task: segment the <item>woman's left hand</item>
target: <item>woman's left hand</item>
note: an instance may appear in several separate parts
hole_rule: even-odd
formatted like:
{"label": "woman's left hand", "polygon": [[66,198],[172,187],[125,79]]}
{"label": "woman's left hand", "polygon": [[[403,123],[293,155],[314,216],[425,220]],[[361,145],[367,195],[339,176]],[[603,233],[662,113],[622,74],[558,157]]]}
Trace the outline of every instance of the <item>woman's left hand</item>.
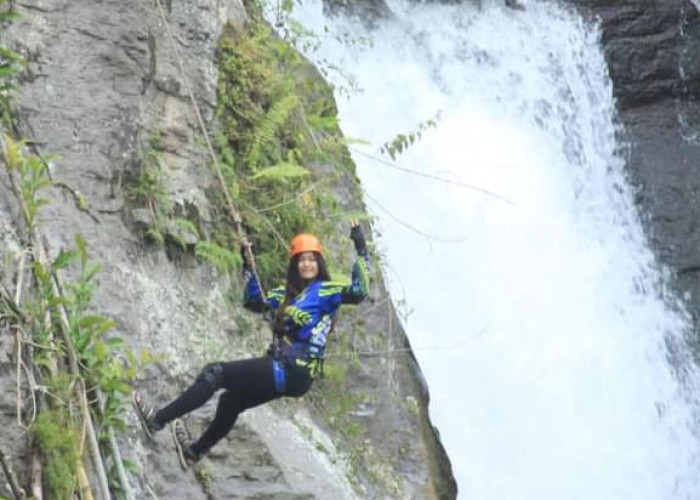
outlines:
{"label": "woman's left hand", "polygon": [[350,237],[353,241],[357,254],[364,254],[366,251],[366,245],[364,233],[362,227],[356,219],[351,219],[351,226]]}

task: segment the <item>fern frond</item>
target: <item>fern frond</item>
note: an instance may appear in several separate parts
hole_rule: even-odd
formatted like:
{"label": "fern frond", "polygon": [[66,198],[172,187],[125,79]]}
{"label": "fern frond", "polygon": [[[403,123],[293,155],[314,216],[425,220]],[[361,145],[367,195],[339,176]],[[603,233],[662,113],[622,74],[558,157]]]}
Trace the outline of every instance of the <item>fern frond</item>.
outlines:
{"label": "fern frond", "polygon": [[307,115],[308,124],[312,130],[317,131],[321,131],[334,132],[339,129],[338,121],[336,116],[324,116],[319,114],[311,113]]}
{"label": "fern frond", "polygon": [[189,232],[195,235],[199,236],[199,232],[195,224],[191,221],[181,217],[179,217],[174,220],[174,224],[181,229]]}
{"label": "fern frond", "polygon": [[339,135],[327,135],[320,138],[319,142],[319,146],[322,148],[326,147],[343,146],[349,147],[354,145],[371,146],[371,142],[365,139],[359,138],[347,137]]}
{"label": "fern frond", "polygon": [[311,174],[309,170],[297,164],[289,162],[281,162],[277,164],[263,169],[251,177],[252,181],[265,180],[275,182],[285,183],[291,180],[308,176]]}
{"label": "fern frond", "polygon": [[192,243],[192,240],[196,241],[200,240],[199,231],[193,222],[180,216],[172,221],[172,226],[168,232],[168,233],[183,250],[187,248],[187,245]]}
{"label": "fern frond", "polygon": [[247,163],[253,171],[259,166],[263,159],[263,149],[275,140],[276,135],[285,123],[293,110],[299,106],[300,102],[299,97],[295,94],[289,94],[276,102],[265,115],[255,129],[249,153],[247,159]]}
{"label": "fern frond", "polygon": [[155,228],[151,228],[146,232],[147,236],[153,240],[158,247],[164,247],[165,243],[165,237],[163,233],[159,229]]}
{"label": "fern frond", "polygon": [[195,247],[195,255],[208,261],[214,265],[219,271],[227,273],[241,266],[241,258],[239,254],[222,247],[211,241],[198,241]]}

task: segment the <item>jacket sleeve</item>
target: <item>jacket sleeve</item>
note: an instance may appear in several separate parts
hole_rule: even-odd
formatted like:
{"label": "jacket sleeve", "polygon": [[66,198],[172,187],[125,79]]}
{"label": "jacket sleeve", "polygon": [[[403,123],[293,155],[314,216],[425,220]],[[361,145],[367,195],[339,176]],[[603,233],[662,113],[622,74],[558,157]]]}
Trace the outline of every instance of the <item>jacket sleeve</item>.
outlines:
{"label": "jacket sleeve", "polygon": [[248,269],[244,269],[243,273],[244,289],[244,297],[243,304],[245,308],[254,312],[263,313],[269,310],[274,310],[278,308],[284,297],[284,287],[278,287],[269,291],[266,296],[263,295],[262,288],[255,274]]}
{"label": "jacket sleeve", "polygon": [[332,281],[324,283],[319,295],[327,297],[328,302],[335,308],[342,304],[358,304],[364,300],[369,296],[370,269],[370,263],[369,256],[367,252],[360,253],[353,265],[351,282],[350,285]]}

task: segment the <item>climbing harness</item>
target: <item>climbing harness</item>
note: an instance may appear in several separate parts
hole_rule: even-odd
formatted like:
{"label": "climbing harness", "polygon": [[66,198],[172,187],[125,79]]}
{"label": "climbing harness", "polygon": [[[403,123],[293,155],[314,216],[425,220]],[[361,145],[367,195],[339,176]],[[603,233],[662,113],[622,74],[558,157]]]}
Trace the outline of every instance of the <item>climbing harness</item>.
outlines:
{"label": "climbing harness", "polygon": [[274,346],[272,343],[268,352],[272,357],[274,361],[280,365],[283,370],[285,366],[292,365],[306,369],[312,379],[323,378],[323,371],[325,359],[323,349],[318,349],[312,354],[312,346],[303,341],[297,342],[292,342],[285,336],[276,336],[278,340]]}
{"label": "climbing harness", "polygon": [[284,364],[291,364],[306,369],[313,379],[324,377],[325,346],[328,335],[333,331],[336,320],[327,314],[315,325],[308,340],[294,340],[283,333],[274,333],[275,340],[270,346],[268,352],[273,359]]}

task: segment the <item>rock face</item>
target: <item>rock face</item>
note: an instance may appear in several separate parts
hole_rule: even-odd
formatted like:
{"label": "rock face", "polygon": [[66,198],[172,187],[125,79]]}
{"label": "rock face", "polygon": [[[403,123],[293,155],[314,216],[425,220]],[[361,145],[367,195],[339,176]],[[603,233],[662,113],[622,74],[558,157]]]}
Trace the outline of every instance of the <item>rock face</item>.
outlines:
{"label": "rock face", "polygon": [[[116,321],[116,331],[135,351],[147,350],[163,359],[140,374],[137,383],[159,406],[167,402],[188,385],[207,361],[239,358],[263,352],[270,335],[265,331],[247,336],[240,310],[230,307],[226,296],[242,294],[209,267],[145,244],[140,232],[148,223],[148,211],[127,208],[125,185],[154,152],[168,180],[164,188],[174,212],[207,225],[210,210],[204,189],[211,184],[200,121],[193,108],[193,99],[207,128],[213,124],[216,99],[215,47],[225,21],[244,22],[245,8],[239,0],[100,0],[85,2],[70,0],[27,0],[16,4],[21,17],[2,33],[4,41],[29,60],[14,106],[19,134],[33,142],[34,152],[58,156],[50,161],[51,175],[57,186],[42,193],[51,202],[42,213],[41,231],[52,256],[73,245],[74,232],[86,237],[90,259],[102,264],[93,301],[94,310]],[[329,427],[320,425],[307,400],[273,404],[244,414],[230,436],[213,449],[200,474],[180,471],[168,432],[159,433],[156,446],[146,443],[133,415],[129,414],[129,431],[118,438],[123,458],[137,466],[130,476],[135,499],[158,498],[220,499],[229,498],[452,498],[456,494],[447,459],[427,416],[427,394],[410,353],[388,362],[379,358],[367,361],[359,383],[371,393],[371,402],[356,410],[358,423],[367,427],[371,446],[385,462],[383,487],[375,485],[347,464],[348,453],[337,453]],[[12,337],[0,321],[0,394],[0,439],[22,481],[26,481],[27,432],[17,425],[14,363],[11,359]],[[9,191],[6,172],[0,168],[0,282],[9,286],[17,280],[22,229],[16,201]],[[366,326],[384,332],[386,324],[401,350],[407,342],[380,282],[373,291],[377,304]],[[188,421],[197,433],[214,414],[215,398]],[[9,496],[8,486],[1,478],[0,496]],[[76,202],[82,196],[88,206]]]}
{"label": "rock face", "polygon": [[700,83],[697,78],[700,73],[700,64],[692,51],[697,49],[699,31],[697,7],[689,0],[675,0],[646,2],[595,0],[570,0],[586,13],[599,18],[603,29],[602,41],[620,110],[637,108],[670,98],[696,98],[700,89]]}
{"label": "rock face", "polygon": [[628,164],[631,181],[637,189],[637,199],[651,243],[661,263],[677,273],[679,290],[687,293],[689,309],[697,324],[700,312],[700,195],[700,56],[700,15],[695,3],[688,0],[671,0],[647,1],[569,0],[589,15],[597,17],[602,24],[603,44],[619,108],[619,116],[624,128],[624,139],[628,144]]}
{"label": "rock face", "polygon": [[[137,232],[149,214],[126,209],[122,185],[140,166],[155,140],[161,167],[168,172],[167,195],[181,212],[207,222],[210,208],[203,190],[210,183],[200,125],[191,102],[192,95],[207,127],[212,123],[216,100],[215,46],[224,20],[244,21],[244,6],[237,0],[106,0],[86,2],[71,0],[25,0],[17,5],[22,15],[2,36],[29,61],[15,106],[20,134],[34,142],[39,152],[59,155],[51,163],[53,179],[71,189],[53,188],[44,194],[51,200],[40,227],[52,254],[72,245],[73,234],[80,231],[87,238],[91,258],[103,265],[94,302],[95,309],[117,321],[117,331],[135,350],[146,349],[166,357],[139,377],[139,384],[161,404],[186,386],[204,362],[216,358],[232,359],[263,350],[267,337],[243,337],[237,312],[225,303],[231,285],[204,266],[175,259],[142,243]],[[677,272],[679,288],[688,292],[688,305],[695,318],[700,317],[700,176],[700,18],[691,0],[568,0],[587,15],[601,20],[604,46],[628,148],[628,166],[650,238],[661,262]],[[302,401],[288,406],[273,405],[245,414],[236,430],[215,449],[207,465],[210,481],[205,489],[194,474],[180,472],[167,435],[158,436],[158,446],[146,445],[132,417],[130,431],[120,438],[124,457],[138,466],[132,477],[135,498],[327,498],[384,497],[387,491],[367,489],[359,494],[349,481],[356,478]],[[392,491],[395,498],[453,498],[456,493],[448,462],[427,417],[427,396],[411,354],[401,357],[366,359],[359,384],[371,389],[370,404],[353,410],[369,431],[370,440],[401,456],[383,472],[401,477]],[[0,447],[11,452],[14,468],[20,472],[28,451],[26,434],[15,422],[14,365],[6,354],[12,351],[12,337],[0,327],[0,393],[11,396],[0,398]],[[18,211],[0,168],[0,281],[9,285],[16,277],[22,233]],[[400,348],[407,342],[389,305],[374,306],[366,324],[396,338]],[[190,422],[198,430],[213,412],[213,401]],[[376,304],[385,304],[386,291],[380,283],[374,289]],[[371,12],[385,13],[385,3],[363,2]],[[87,199],[87,211],[76,203],[75,192]],[[4,480],[0,482],[0,495],[9,496]],[[333,8],[343,8],[350,3],[336,1]]]}

